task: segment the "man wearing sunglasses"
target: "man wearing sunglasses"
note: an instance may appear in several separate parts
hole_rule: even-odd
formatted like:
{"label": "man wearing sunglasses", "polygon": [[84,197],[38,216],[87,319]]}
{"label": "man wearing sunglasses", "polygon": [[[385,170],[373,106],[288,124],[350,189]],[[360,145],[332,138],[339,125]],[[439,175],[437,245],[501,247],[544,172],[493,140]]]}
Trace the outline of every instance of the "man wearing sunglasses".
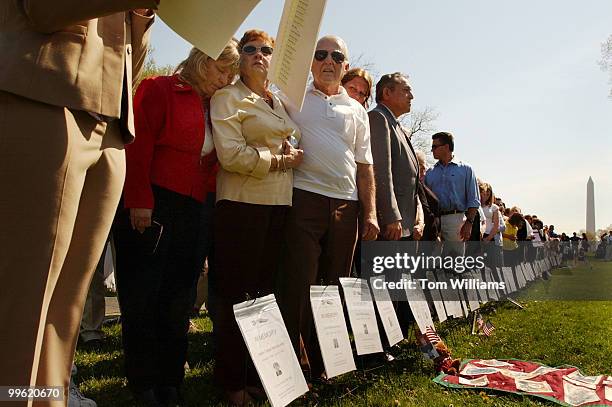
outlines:
{"label": "man wearing sunglasses", "polygon": [[443,254],[453,254],[463,256],[465,249],[464,242],[470,239],[472,227],[477,212],[480,205],[480,196],[479,189],[475,174],[470,165],[454,159],[454,136],[448,132],[440,132],[432,135],[432,145],[431,150],[434,157],[438,162],[427,173],[425,177],[425,183],[437,196],[440,204],[441,226],[441,232],[444,243]]}
{"label": "man wearing sunglasses", "polygon": [[287,109],[291,117],[299,126],[302,132],[300,146],[304,151],[304,158],[300,167],[294,170],[294,182],[293,205],[289,212],[286,227],[286,265],[281,288],[285,321],[295,349],[299,353],[299,339],[301,334],[310,363],[311,373],[315,378],[324,371],[313,328],[309,297],[310,286],[317,284],[338,284],[338,278],[349,276],[357,238],[358,216],[361,209],[362,217],[362,239],[374,240],[379,231],[375,213],[375,197],[369,124],[366,110],[358,102],[351,98],[341,84],[341,80],[349,67],[347,46],[341,38],[334,36],[325,36],[318,41],[311,68],[313,82],[307,89],[302,110],[298,111],[288,102]]}

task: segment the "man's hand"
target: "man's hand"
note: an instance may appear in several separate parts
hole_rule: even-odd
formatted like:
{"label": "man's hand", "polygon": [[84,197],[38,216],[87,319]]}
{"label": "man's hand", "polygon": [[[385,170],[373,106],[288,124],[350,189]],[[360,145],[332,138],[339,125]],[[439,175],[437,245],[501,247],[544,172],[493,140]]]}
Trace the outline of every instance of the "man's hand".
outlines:
{"label": "man's hand", "polygon": [[132,228],[138,230],[140,233],[144,233],[145,229],[151,226],[152,209],[144,208],[130,208],[130,219]]}
{"label": "man's hand", "polygon": [[417,225],[415,225],[413,229],[412,236],[415,241],[418,241],[422,239],[423,235],[423,226],[419,224]]}
{"label": "man's hand", "polygon": [[362,240],[367,241],[376,240],[377,236],[380,231],[377,221],[375,217],[369,217],[363,220],[362,235]]}
{"label": "man's hand", "polygon": [[391,241],[395,241],[400,239],[402,235],[402,231],[401,220],[399,220],[392,223],[385,225],[383,236],[384,239],[387,240]]}
{"label": "man's hand", "polygon": [[472,227],[472,223],[466,220],[463,225],[460,231],[460,239],[463,241],[467,241],[470,239],[471,235]]}

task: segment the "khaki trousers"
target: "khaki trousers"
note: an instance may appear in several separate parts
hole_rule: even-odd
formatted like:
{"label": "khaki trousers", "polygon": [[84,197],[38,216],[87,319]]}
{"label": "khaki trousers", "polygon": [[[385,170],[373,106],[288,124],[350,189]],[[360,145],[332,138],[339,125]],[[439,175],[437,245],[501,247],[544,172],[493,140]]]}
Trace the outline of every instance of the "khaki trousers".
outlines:
{"label": "khaki trousers", "polygon": [[64,402],[37,401],[2,403],[3,406],[66,406],[70,372],[83,308],[91,278],[104,246],[120,196],[125,173],[125,157],[117,120],[110,123],[99,122],[87,113],[45,104],[0,91],[0,221],[0,326],[3,332],[0,350],[0,385],[64,386]]}

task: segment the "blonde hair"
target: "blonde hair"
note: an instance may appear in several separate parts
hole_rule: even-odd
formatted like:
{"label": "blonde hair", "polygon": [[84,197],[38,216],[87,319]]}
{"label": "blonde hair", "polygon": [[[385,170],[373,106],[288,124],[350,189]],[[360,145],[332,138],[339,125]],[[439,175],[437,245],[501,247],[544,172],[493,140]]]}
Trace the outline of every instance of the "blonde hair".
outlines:
{"label": "blonde hair", "polygon": [[[196,79],[205,80],[207,75],[207,68],[206,64],[209,59],[215,60],[195,47],[191,49],[187,58],[179,63],[175,71],[181,78],[192,86],[199,81]],[[238,73],[238,66],[239,56],[236,39],[231,39],[220,55],[216,60],[217,64],[224,68],[230,68],[234,75]]]}

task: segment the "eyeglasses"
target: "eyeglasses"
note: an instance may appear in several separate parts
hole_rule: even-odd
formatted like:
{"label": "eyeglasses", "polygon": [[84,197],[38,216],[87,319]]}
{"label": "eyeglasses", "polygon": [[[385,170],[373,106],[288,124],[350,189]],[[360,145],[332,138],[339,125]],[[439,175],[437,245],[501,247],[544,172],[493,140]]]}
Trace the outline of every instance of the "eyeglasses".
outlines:
{"label": "eyeglasses", "polygon": [[258,47],[251,45],[247,45],[242,48],[242,52],[247,55],[253,55],[257,53],[260,50],[262,54],[267,56],[272,55],[273,51],[273,47],[267,46]]}
{"label": "eyeglasses", "polygon": [[[346,57],[345,56],[342,52],[338,51],[331,51],[331,56],[334,62],[338,64],[340,64],[345,61]],[[320,62],[325,60],[328,56],[330,52],[326,50],[316,50],[314,56],[315,59]]]}
{"label": "eyeglasses", "polygon": [[438,147],[441,147],[447,144],[432,144],[431,151],[435,151]]}

